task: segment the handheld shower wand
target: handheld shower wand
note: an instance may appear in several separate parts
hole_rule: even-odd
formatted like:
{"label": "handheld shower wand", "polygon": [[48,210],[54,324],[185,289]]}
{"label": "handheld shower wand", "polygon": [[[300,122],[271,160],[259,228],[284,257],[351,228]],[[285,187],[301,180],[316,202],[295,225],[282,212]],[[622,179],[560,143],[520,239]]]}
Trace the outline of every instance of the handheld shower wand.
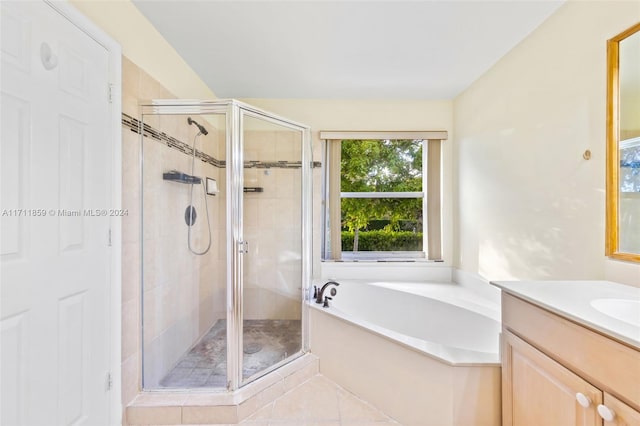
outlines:
{"label": "handheld shower wand", "polygon": [[[207,220],[208,236],[208,243],[206,248],[202,251],[196,251],[192,246],[192,236],[191,234],[193,221],[189,224],[187,232],[188,247],[191,252],[196,255],[203,255],[209,252],[212,243],[211,230],[211,226],[208,209],[207,195],[206,192],[204,182],[202,182],[203,198]],[[207,135],[208,131],[200,124],[188,117],[188,125],[194,124],[199,129],[199,133],[194,137],[192,150],[191,167],[191,176],[194,176],[195,169],[196,147],[196,141],[200,135]],[[189,208],[191,209],[189,215],[191,216],[195,210],[193,207],[193,190],[194,184],[193,181],[190,185],[189,198]]]}
{"label": "handheld shower wand", "polygon": [[205,127],[196,122],[195,120],[191,119],[191,117],[188,117],[188,124],[190,125],[192,124],[196,126],[203,135],[207,135],[208,133],[208,132]]}

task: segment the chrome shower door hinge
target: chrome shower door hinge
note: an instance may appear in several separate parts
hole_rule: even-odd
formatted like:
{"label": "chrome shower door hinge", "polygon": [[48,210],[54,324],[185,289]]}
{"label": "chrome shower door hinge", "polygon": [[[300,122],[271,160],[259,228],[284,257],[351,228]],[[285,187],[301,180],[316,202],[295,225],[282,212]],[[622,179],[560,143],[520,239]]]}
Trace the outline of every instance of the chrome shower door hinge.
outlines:
{"label": "chrome shower door hinge", "polygon": [[246,241],[238,241],[238,252],[246,254],[249,253],[248,244],[248,242]]}

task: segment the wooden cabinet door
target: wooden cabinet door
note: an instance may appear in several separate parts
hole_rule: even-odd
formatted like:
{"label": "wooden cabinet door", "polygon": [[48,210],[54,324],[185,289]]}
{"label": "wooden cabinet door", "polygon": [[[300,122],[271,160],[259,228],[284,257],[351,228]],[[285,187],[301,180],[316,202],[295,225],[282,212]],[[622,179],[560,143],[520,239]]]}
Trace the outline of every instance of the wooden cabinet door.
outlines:
{"label": "wooden cabinet door", "polygon": [[[508,426],[602,426],[602,420],[597,413],[597,405],[602,403],[602,392],[598,389],[516,336],[505,330],[503,334],[503,425]],[[590,400],[588,407],[581,406],[575,397],[580,392]]]}
{"label": "wooden cabinet door", "polygon": [[605,392],[604,397],[604,405],[614,413],[614,417],[612,421],[604,421],[604,426],[635,426],[640,425],[640,413],[628,405],[609,394]]}

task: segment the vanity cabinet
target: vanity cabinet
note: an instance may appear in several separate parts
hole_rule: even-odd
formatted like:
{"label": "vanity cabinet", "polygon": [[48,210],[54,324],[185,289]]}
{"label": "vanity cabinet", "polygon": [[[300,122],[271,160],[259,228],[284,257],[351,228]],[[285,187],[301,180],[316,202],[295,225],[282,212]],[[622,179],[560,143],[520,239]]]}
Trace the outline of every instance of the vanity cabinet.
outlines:
{"label": "vanity cabinet", "polygon": [[640,425],[640,412],[635,410],[612,395],[605,393],[604,396],[604,406],[609,410],[615,414],[611,421],[604,421],[604,426],[636,426]]}
{"label": "vanity cabinet", "polygon": [[[600,390],[508,331],[503,334],[503,368],[508,376],[503,387],[503,425],[569,425],[602,426],[602,420],[597,412],[597,405],[603,403],[603,396]],[[586,407],[581,406],[575,397],[579,394],[583,395]]]}
{"label": "vanity cabinet", "polygon": [[503,292],[502,377],[503,426],[572,426],[640,426],[640,351],[596,332],[523,300]]}

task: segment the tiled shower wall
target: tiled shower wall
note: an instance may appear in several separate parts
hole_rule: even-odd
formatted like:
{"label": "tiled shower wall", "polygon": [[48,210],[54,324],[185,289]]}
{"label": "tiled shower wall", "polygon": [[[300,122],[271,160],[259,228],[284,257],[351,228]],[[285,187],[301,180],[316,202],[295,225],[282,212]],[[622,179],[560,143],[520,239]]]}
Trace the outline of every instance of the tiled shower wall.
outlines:
{"label": "tiled shower wall", "polygon": [[[187,124],[186,116],[146,116],[145,120],[144,155],[145,162],[144,191],[140,192],[140,136],[137,132],[140,100],[175,98],[166,89],[126,58],[123,58],[123,207],[129,211],[123,222],[122,358],[123,404],[127,406],[141,389],[142,356],[141,351],[141,271],[144,271],[144,307],[145,325],[144,342],[147,357],[145,367],[147,384],[154,385],[193,344],[220,318],[224,318],[225,304],[225,260],[224,239],[224,178],[222,169],[197,158],[194,175],[211,177],[218,181],[221,192],[215,196],[207,196],[212,232],[212,247],[205,256],[194,256],[187,250],[187,228],[184,218],[184,211],[189,202],[189,185],[162,180],[162,173],[174,169],[190,173],[191,156],[170,145],[177,140],[191,147],[196,128]],[[192,232],[193,244],[198,252],[207,245],[208,233],[201,185],[194,185],[193,201],[198,217]],[[209,135],[198,137],[197,148],[213,158],[224,158],[224,145],[219,151],[220,132],[201,118],[200,123],[209,129]],[[140,198],[144,196],[144,237],[140,231]],[[144,265],[141,265],[141,238],[144,238]],[[162,141],[157,135],[164,133]]]}
{"label": "tiled shower wall", "polygon": [[[191,228],[191,248],[197,252],[205,252],[209,241],[209,227],[204,203],[203,184],[193,186],[193,195],[190,201],[190,185],[162,179],[163,173],[174,170],[191,175],[192,156],[149,137],[143,139],[144,172],[143,181],[143,264],[144,378],[146,387],[155,387],[177,362],[217,321],[225,316],[225,300],[224,249],[225,232],[221,227],[220,214],[221,198],[224,194],[206,195],[211,231],[211,247],[204,255],[194,255],[188,248],[188,227],[185,221],[185,210],[191,201],[198,217]],[[185,115],[144,116],[145,123],[181,141],[193,141],[198,129],[189,125]],[[216,158],[220,139],[224,144],[224,134],[218,139],[218,131],[201,117],[197,117],[198,121],[210,130],[209,135],[198,135],[196,148]],[[193,175],[220,180],[220,169],[196,158]]]}
{"label": "tiled shower wall", "polygon": [[244,187],[260,187],[264,192],[244,194],[244,236],[249,244],[249,252],[244,259],[244,319],[301,319],[301,167],[301,133],[284,129],[280,131],[244,131],[244,154],[245,166],[254,163],[273,164],[273,167],[244,167]]}

